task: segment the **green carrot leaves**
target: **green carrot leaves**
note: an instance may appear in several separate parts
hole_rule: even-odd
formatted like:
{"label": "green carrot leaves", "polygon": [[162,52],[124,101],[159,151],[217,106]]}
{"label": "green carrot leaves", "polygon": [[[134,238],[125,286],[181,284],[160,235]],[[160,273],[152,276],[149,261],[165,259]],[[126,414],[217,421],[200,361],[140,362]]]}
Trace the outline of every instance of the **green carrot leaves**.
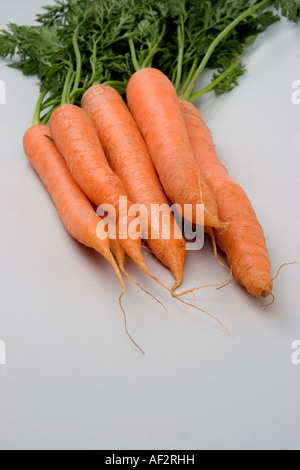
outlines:
{"label": "green carrot leaves", "polygon": [[[110,83],[123,94],[130,76],[139,68],[157,67],[172,80],[181,97],[188,99],[194,99],[210,91],[223,94],[238,85],[239,79],[246,69],[243,63],[245,53],[251,46],[257,36],[285,15],[289,21],[297,22],[300,15],[300,0],[148,0],[144,2],[137,0],[56,0],[54,5],[44,7],[42,13],[38,14],[36,26],[19,26],[11,22],[5,30],[0,31],[0,57],[12,59],[11,66],[21,69],[25,75],[38,75],[42,89],[50,92],[49,102],[59,100],[66,91],[65,83],[71,66],[75,72],[72,89],[68,91],[72,102],[79,104],[85,89],[95,83]],[[212,70],[212,80],[199,91],[194,91],[203,71],[208,68]]]}

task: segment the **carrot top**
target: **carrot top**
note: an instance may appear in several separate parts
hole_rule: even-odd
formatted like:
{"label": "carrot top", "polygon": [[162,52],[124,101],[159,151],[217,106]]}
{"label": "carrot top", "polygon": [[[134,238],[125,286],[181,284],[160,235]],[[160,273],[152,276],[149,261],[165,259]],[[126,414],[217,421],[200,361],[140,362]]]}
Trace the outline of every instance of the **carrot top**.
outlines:
{"label": "carrot top", "polygon": [[[300,13],[299,0],[237,0],[233,1],[213,0],[202,2],[175,0],[141,2],[137,0],[100,0],[93,2],[89,0],[57,0],[53,6],[44,7],[45,11],[37,16],[37,24],[33,26],[19,26],[11,22],[5,30],[0,31],[0,56],[13,58],[12,66],[21,69],[27,75],[38,75],[41,85],[41,91],[47,90],[47,95],[41,103],[42,122],[47,123],[53,111],[63,101],[79,105],[83,94],[92,84],[108,84],[124,95],[128,81],[134,72],[141,68],[156,67],[169,77],[182,99],[192,101],[209,92],[224,93],[235,87],[240,77],[246,70],[242,60],[244,53],[253,43],[257,35],[284,16],[297,23]],[[214,71],[212,81],[195,92],[196,83],[206,67]]]}

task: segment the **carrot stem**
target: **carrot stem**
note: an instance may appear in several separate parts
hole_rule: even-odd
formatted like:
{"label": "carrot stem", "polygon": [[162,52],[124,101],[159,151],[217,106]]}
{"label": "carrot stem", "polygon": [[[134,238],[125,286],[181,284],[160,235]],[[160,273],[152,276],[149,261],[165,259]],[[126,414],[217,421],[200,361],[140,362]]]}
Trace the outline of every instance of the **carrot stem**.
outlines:
{"label": "carrot stem", "polygon": [[101,38],[101,36],[99,36],[97,40],[96,37],[93,42],[93,47],[92,56],[90,60],[92,71],[91,77],[87,85],[87,89],[88,88],[93,85],[96,79],[97,75],[96,65],[97,55],[97,47],[99,42]]}
{"label": "carrot stem", "polygon": [[36,105],[34,116],[32,121],[32,125],[35,126],[35,125],[39,125],[41,121],[40,120],[41,109],[43,101],[45,97],[48,92],[47,90],[44,90],[40,95]]}
{"label": "carrot stem", "polygon": [[202,89],[198,92],[194,93],[190,96],[189,101],[191,102],[195,101],[205,94],[210,92],[214,90],[215,87],[233,71],[239,64],[244,54],[242,54],[238,56],[236,61],[229,67],[219,76],[207,86]]}
{"label": "carrot stem", "polygon": [[[79,87],[82,71],[82,59],[78,43],[78,39],[79,27],[78,25],[73,36],[73,46],[76,58],[76,73],[73,88],[72,92],[73,91],[77,90]],[[72,103],[70,104],[73,104],[73,100]]]}
{"label": "carrot stem", "polygon": [[153,58],[158,51],[159,53],[159,47],[164,37],[166,32],[167,26],[166,21],[163,25],[161,34],[156,43],[150,52],[148,56],[144,61],[141,67],[139,68],[145,68],[152,67]]}
{"label": "carrot stem", "polygon": [[134,46],[134,42],[130,37],[129,41],[129,45],[131,56],[132,61],[135,71],[139,71],[141,68],[138,62],[135,45]]}
{"label": "carrot stem", "polygon": [[183,95],[197,70],[199,61],[199,57],[195,57],[193,64],[187,77],[183,83],[180,93],[180,95]]}
{"label": "carrot stem", "polygon": [[70,66],[65,82],[62,95],[61,105],[69,104],[70,100],[69,94],[70,88],[70,84],[73,74],[73,66]]}
{"label": "carrot stem", "polygon": [[194,75],[191,80],[184,94],[181,94],[180,97],[182,100],[189,101],[192,94],[197,81],[200,77],[211,57],[216,48],[223,39],[241,22],[250,15],[254,14],[253,13],[269,3],[270,3],[270,0],[263,0],[257,4],[257,0],[254,0],[249,9],[248,9],[238,17],[221,32],[215,39],[211,44],[207,51]]}
{"label": "carrot stem", "polygon": [[178,61],[177,68],[176,81],[174,85],[175,88],[178,93],[182,77],[183,65],[184,51],[185,39],[184,26],[182,16],[181,19],[181,23],[182,24],[178,25],[177,31],[179,47]]}
{"label": "carrot stem", "polygon": [[127,86],[125,82],[117,81],[107,81],[101,84],[104,85],[109,86],[117,90],[122,92],[121,94],[125,93],[126,91]]}
{"label": "carrot stem", "polygon": [[44,115],[41,119],[41,124],[46,125],[49,121],[54,111],[59,107],[60,107],[60,103],[55,105],[54,105],[48,113]]}

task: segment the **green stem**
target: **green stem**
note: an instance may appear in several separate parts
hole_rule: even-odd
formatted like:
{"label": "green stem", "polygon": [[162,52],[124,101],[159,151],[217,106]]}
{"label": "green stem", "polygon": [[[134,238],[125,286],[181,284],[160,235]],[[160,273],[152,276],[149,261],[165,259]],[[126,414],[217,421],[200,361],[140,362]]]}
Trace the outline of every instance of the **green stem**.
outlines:
{"label": "green stem", "polygon": [[140,68],[144,69],[142,68],[152,67],[153,59],[153,58],[158,51],[159,53],[160,48],[159,48],[162,41],[165,35],[167,26],[166,22],[164,22],[162,29],[162,31],[157,41],[151,50],[151,48],[149,48],[150,50],[149,54],[145,60]]}
{"label": "green stem", "polygon": [[[72,89],[72,86],[76,77],[76,74],[73,70],[73,72],[70,79],[68,89],[67,91],[68,103],[73,104],[74,104],[76,98],[76,94],[78,93],[75,93],[71,100],[71,94],[74,87]],[[78,89],[77,87],[76,92]]]}
{"label": "green stem", "polygon": [[172,71],[172,75],[169,77],[171,82],[174,84],[175,83],[177,70],[175,67]]}
{"label": "green stem", "polygon": [[135,42],[131,39],[129,39],[129,45],[131,56],[132,61],[134,68],[136,72],[140,70],[141,67],[140,66],[138,62],[136,51],[134,43]]}
{"label": "green stem", "polygon": [[44,102],[41,107],[41,111],[42,111],[50,107],[59,103],[60,103],[60,98],[56,98],[51,101]]}
{"label": "green stem", "polygon": [[215,87],[233,71],[239,65],[244,54],[241,54],[233,64],[229,67],[218,77],[210,83],[210,84],[199,91],[191,95],[189,99],[190,103],[195,101],[205,94],[214,90]]}
{"label": "green stem", "polygon": [[75,54],[76,60],[76,72],[75,79],[73,87],[73,91],[78,89],[79,87],[82,71],[82,59],[78,43],[78,40],[79,26],[78,26],[75,31],[73,37],[73,46]]}
{"label": "green stem", "polygon": [[257,0],[255,0],[247,10],[238,17],[219,34],[212,43],[201,62],[196,72],[190,82],[182,98],[187,101],[188,101],[193,93],[194,88],[198,80],[219,43],[242,21],[248,16],[253,14],[254,12],[270,3],[270,0],[264,0],[257,4]]}
{"label": "green stem", "polygon": [[42,104],[45,97],[48,92],[47,90],[44,90],[40,95],[37,102],[34,115],[32,122],[32,126],[35,126],[41,124],[41,122],[40,117]]}
{"label": "green stem", "polygon": [[62,105],[68,104],[70,103],[70,99],[69,94],[71,80],[74,72],[73,71],[73,66],[70,66],[65,82],[62,95],[61,104]]}
{"label": "green stem", "polygon": [[189,71],[188,68],[188,67],[186,63],[183,68],[182,77],[182,83],[185,83],[187,79]]}
{"label": "green stem", "polygon": [[54,111],[59,107],[60,107],[60,104],[53,106],[49,112],[45,115],[42,118],[41,122],[43,125],[47,125]]}
{"label": "green stem", "polygon": [[110,86],[114,88],[119,88],[127,90],[126,89],[126,83],[121,81],[107,81],[102,84],[104,85]]}
{"label": "green stem", "polygon": [[153,48],[147,57],[144,61],[141,67],[140,68],[142,69],[147,68],[152,66],[153,58],[155,55],[159,50],[158,48]]}
{"label": "green stem", "polygon": [[92,86],[96,79],[97,73],[96,68],[97,50],[97,46],[101,37],[100,35],[99,38],[96,40],[94,40],[93,50],[91,60],[92,74],[87,86],[88,89],[91,85]]}
{"label": "green stem", "polygon": [[180,92],[180,95],[183,95],[197,70],[199,61],[198,57],[195,57],[193,64],[187,77],[184,81]]}
{"label": "green stem", "polygon": [[69,97],[69,102],[73,104],[76,100],[76,96],[80,93],[84,94],[83,93],[91,86],[89,84],[88,86],[76,89],[76,90],[71,91]]}
{"label": "green stem", "polygon": [[184,23],[182,17],[181,18],[181,25],[178,25],[177,31],[179,48],[178,61],[177,66],[177,70],[176,81],[174,85],[174,86],[177,92],[179,89],[182,77],[183,68],[184,48],[185,44]]}

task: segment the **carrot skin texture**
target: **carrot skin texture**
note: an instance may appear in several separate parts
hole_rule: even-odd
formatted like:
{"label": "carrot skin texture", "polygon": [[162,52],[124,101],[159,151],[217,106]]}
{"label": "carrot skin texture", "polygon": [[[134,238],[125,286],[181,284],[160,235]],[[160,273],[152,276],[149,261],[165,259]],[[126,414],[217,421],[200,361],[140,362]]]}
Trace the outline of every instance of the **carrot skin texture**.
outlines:
{"label": "carrot skin texture", "polygon": [[196,223],[195,210],[196,204],[204,204],[206,210],[204,216],[205,226],[218,227],[222,225],[218,218],[216,202],[196,162],[188,137],[183,117],[180,108],[177,93],[171,82],[163,73],[156,69],[149,68],[138,71],[131,77],[127,89],[127,99],[130,110],[142,133],[147,145],[153,162],[165,191],[170,200],[183,208],[185,204],[191,204],[194,212],[188,218],[190,222]]}
{"label": "carrot skin texture", "polygon": [[[122,245],[129,256],[133,258],[138,265],[144,269],[145,265],[143,257],[141,253],[141,238],[135,240],[129,236],[128,231],[129,226],[134,218],[129,216],[127,221],[119,219],[119,197],[127,197],[126,190],[119,179],[109,166],[107,160],[95,129],[86,112],[77,106],[71,105],[64,105],[57,109],[53,114],[50,121],[50,128],[55,142],[59,150],[64,158],[73,177],[78,184],[91,201],[98,206],[105,204],[110,204],[115,208],[117,217],[117,227],[122,226],[127,232],[127,238],[122,241]],[[128,208],[132,205],[128,199]]]}
{"label": "carrot skin texture", "polygon": [[121,277],[111,252],[109,240],[102,240],[97,237],[97,228],[100,220],[93,209],[88,199],[74,180],[71,175],[64,160],[56,146],[51,140],[45,136],[52,137],[49,126],[39,125],[29,128],[25,134],[23,142],[24,150],[31,164],[43,183],[55,204],[60,217],[66,229],[72,237],[82,244],[93,249],[105,257],[112,265],[120,281]]}
{"label": "carrot skin texture", "polygon": [[211,135],[198,109],[190,103],[181,100],[180,104],[184,117],[188,133],[196,159],[205,177],[208,184],[215,196],[217,203],[219,216],[222,220],[230,222],[229,228],[221,230],[215,230],[216,239],[219,246],[225,253],[235,276],[239,283],[245,287],[250,294],[259,297],[266,297],[271,294],[273,286],[271,275],[271,265],[263,231],[252,206],[244,190],[230,176],[218,158]]}
{"label": "carrot skin texture", "polygon": [[[133,118],[119,93],[109,86],[99,85],[90,88],[82,98],[82,107],[89,115],[98,133],[99,138],[111,167],[121,180],[131,201],[135,204],[143,204],[148,210],[147,226],[149,233],[147,241],[152,251],[161,262],[171,270],[175,278],[177,287],[182,283],[184,262],[186,255],[185,243],[172,213],[170,213],[170,239],[164,240],[161,235],[161,224],[156,220],[153,227],[151,223],[152,205],[156,204],[160,205],[164,204],[168,207],[168,202],[154,167],[145,142]],[[154,228],[158,239],[151,238],[151,232]]]}

